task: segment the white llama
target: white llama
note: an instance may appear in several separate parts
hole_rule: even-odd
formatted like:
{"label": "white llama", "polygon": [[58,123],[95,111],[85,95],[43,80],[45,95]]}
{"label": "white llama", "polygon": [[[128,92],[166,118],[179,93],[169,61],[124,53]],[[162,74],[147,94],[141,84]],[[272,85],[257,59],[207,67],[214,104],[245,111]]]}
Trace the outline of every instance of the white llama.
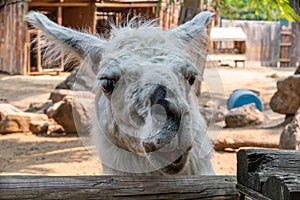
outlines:
{"label": "white llama", "polygon": [[94,85],[95,101],[91,130],[102,164],[104,174],[159,175],[191,175],[196,174],[201,175],[214,174],[210,159],[213,149],[206,132],[206,124],[199,111],[193,87],[195,80],[201,80],[206,54],[206,47],[208,40],[208,30],[213,17],[211,12],[201,12],[190,21],[170,31],[162,30],[151,23],[130,22],[124,27],[112,27],[111,36],[109,40],[93,35],[76,31],[56,24],[40,13],[30,12],[27,19],[33,26],[41,30],[43,34],[48,40],[48,58],[57,59],[57,54],[61,49],[70,57],[77,57],[82,61],[81,68],[90,69],[94,74],[95,80],[91,79]]}

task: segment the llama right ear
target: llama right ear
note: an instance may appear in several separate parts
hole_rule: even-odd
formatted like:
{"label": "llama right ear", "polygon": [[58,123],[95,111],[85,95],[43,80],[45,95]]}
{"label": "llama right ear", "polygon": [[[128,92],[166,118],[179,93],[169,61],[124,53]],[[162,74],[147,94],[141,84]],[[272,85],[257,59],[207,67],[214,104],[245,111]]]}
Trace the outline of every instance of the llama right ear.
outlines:
{"label": "llama right ear", "polygon": [[[104,41],[97,37],[90,34],[84,33],[68,28],[59,25],[55,23],[50,20],[44,15],[40,13],[31,11],[26,18],[29,23],[36,28],[42,31],[42,35],[46,37],[51,45],[49,49],[46,50],[51,51],[55,54],[54,51],[61,50],[65,51],[66,50],[70,53],[75,57],[77,57],[82,61],[86,56],[99,57],[94,54],[98,54],[100,58],[102,53],[102,48]],[[55,45],[55,50],[51,49],[52,45]]]}
{"label": "llama right ear", "polygon": [[181,38],[188,42],[189,42],[192,40],[197,40],[198,37],[208,36],[211,26],[211,24],[214,18],[215,14],[211,12],[207,11],[197,14],[192,20],[191,20],[181,25],[176,28],[172,29],[172,31],[177,33],[180,34]]}

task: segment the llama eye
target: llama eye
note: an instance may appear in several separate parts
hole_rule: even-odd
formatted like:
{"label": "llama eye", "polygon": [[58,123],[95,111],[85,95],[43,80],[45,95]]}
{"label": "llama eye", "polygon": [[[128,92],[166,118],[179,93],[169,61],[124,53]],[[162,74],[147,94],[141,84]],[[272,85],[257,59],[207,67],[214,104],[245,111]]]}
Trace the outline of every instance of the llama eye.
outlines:
{"label": "llama eye", "polygon": [[112,93],[113,90],[115,85],[115,80],[109,79],[101,79],[101,84],[103,92],[108,94]]}
{"label": "llama eye", "polygon": [[196,76],[191,76],[188,80],[189,84],[192,85],[194,84],[196,78],[194,77]]}

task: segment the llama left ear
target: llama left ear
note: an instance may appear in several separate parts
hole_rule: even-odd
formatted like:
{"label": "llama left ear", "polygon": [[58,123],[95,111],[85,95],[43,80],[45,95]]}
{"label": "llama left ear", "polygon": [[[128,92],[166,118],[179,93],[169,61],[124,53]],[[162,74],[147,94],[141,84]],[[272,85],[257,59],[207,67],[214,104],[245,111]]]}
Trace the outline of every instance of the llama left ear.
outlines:
{"label": "llama left ear", "polygon": [[43,36],[48,39],[48,43],[44,46],[50,47],[46,50],[52,52],[51,57],[55,57],[58,50],[66,50],[74,56],[79,58],[81,60],[85,59],[86,56],[91,56],[90,54],[95,52],[101,56],[102,50],[102,46],[104,45],[104,41],[100,39],[100,38],[90,34],[84,33],[65,27],[59,25],[53,22],[44,15],[38,12],[30,11],[26,18],[29,23],[36,28],[42,31]]}
{"label": "llama left ear", "polygon": [[[205,11],[206,12],[202,12],[197,15],[190,21],[186,22],[186,23],[181,25],[174,29],[172,29],[172,31],[178,33],[182,39],[188,42],[191,40],[197,39],[200,35],[205,36],[209,36],[209,32],[211,27],[212,20],[214,19],[215,14],[211,12]],[[204,33],[205,35],[202,34]]]}

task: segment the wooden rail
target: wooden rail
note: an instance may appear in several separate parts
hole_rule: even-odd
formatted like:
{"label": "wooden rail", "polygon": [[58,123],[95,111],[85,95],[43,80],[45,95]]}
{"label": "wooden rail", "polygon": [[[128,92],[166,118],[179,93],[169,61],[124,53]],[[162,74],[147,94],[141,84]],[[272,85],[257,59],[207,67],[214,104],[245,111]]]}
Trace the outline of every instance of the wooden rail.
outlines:
{"label": "wooden rail", "polygon": [[236,178],[233,176],[181,176],[177,177],[151,176],[64,176],[66,177],[58,176],[0,176],[0,199],[75,199],[110,199],[114,198],[125,199],[196,199],[236,199]]}

